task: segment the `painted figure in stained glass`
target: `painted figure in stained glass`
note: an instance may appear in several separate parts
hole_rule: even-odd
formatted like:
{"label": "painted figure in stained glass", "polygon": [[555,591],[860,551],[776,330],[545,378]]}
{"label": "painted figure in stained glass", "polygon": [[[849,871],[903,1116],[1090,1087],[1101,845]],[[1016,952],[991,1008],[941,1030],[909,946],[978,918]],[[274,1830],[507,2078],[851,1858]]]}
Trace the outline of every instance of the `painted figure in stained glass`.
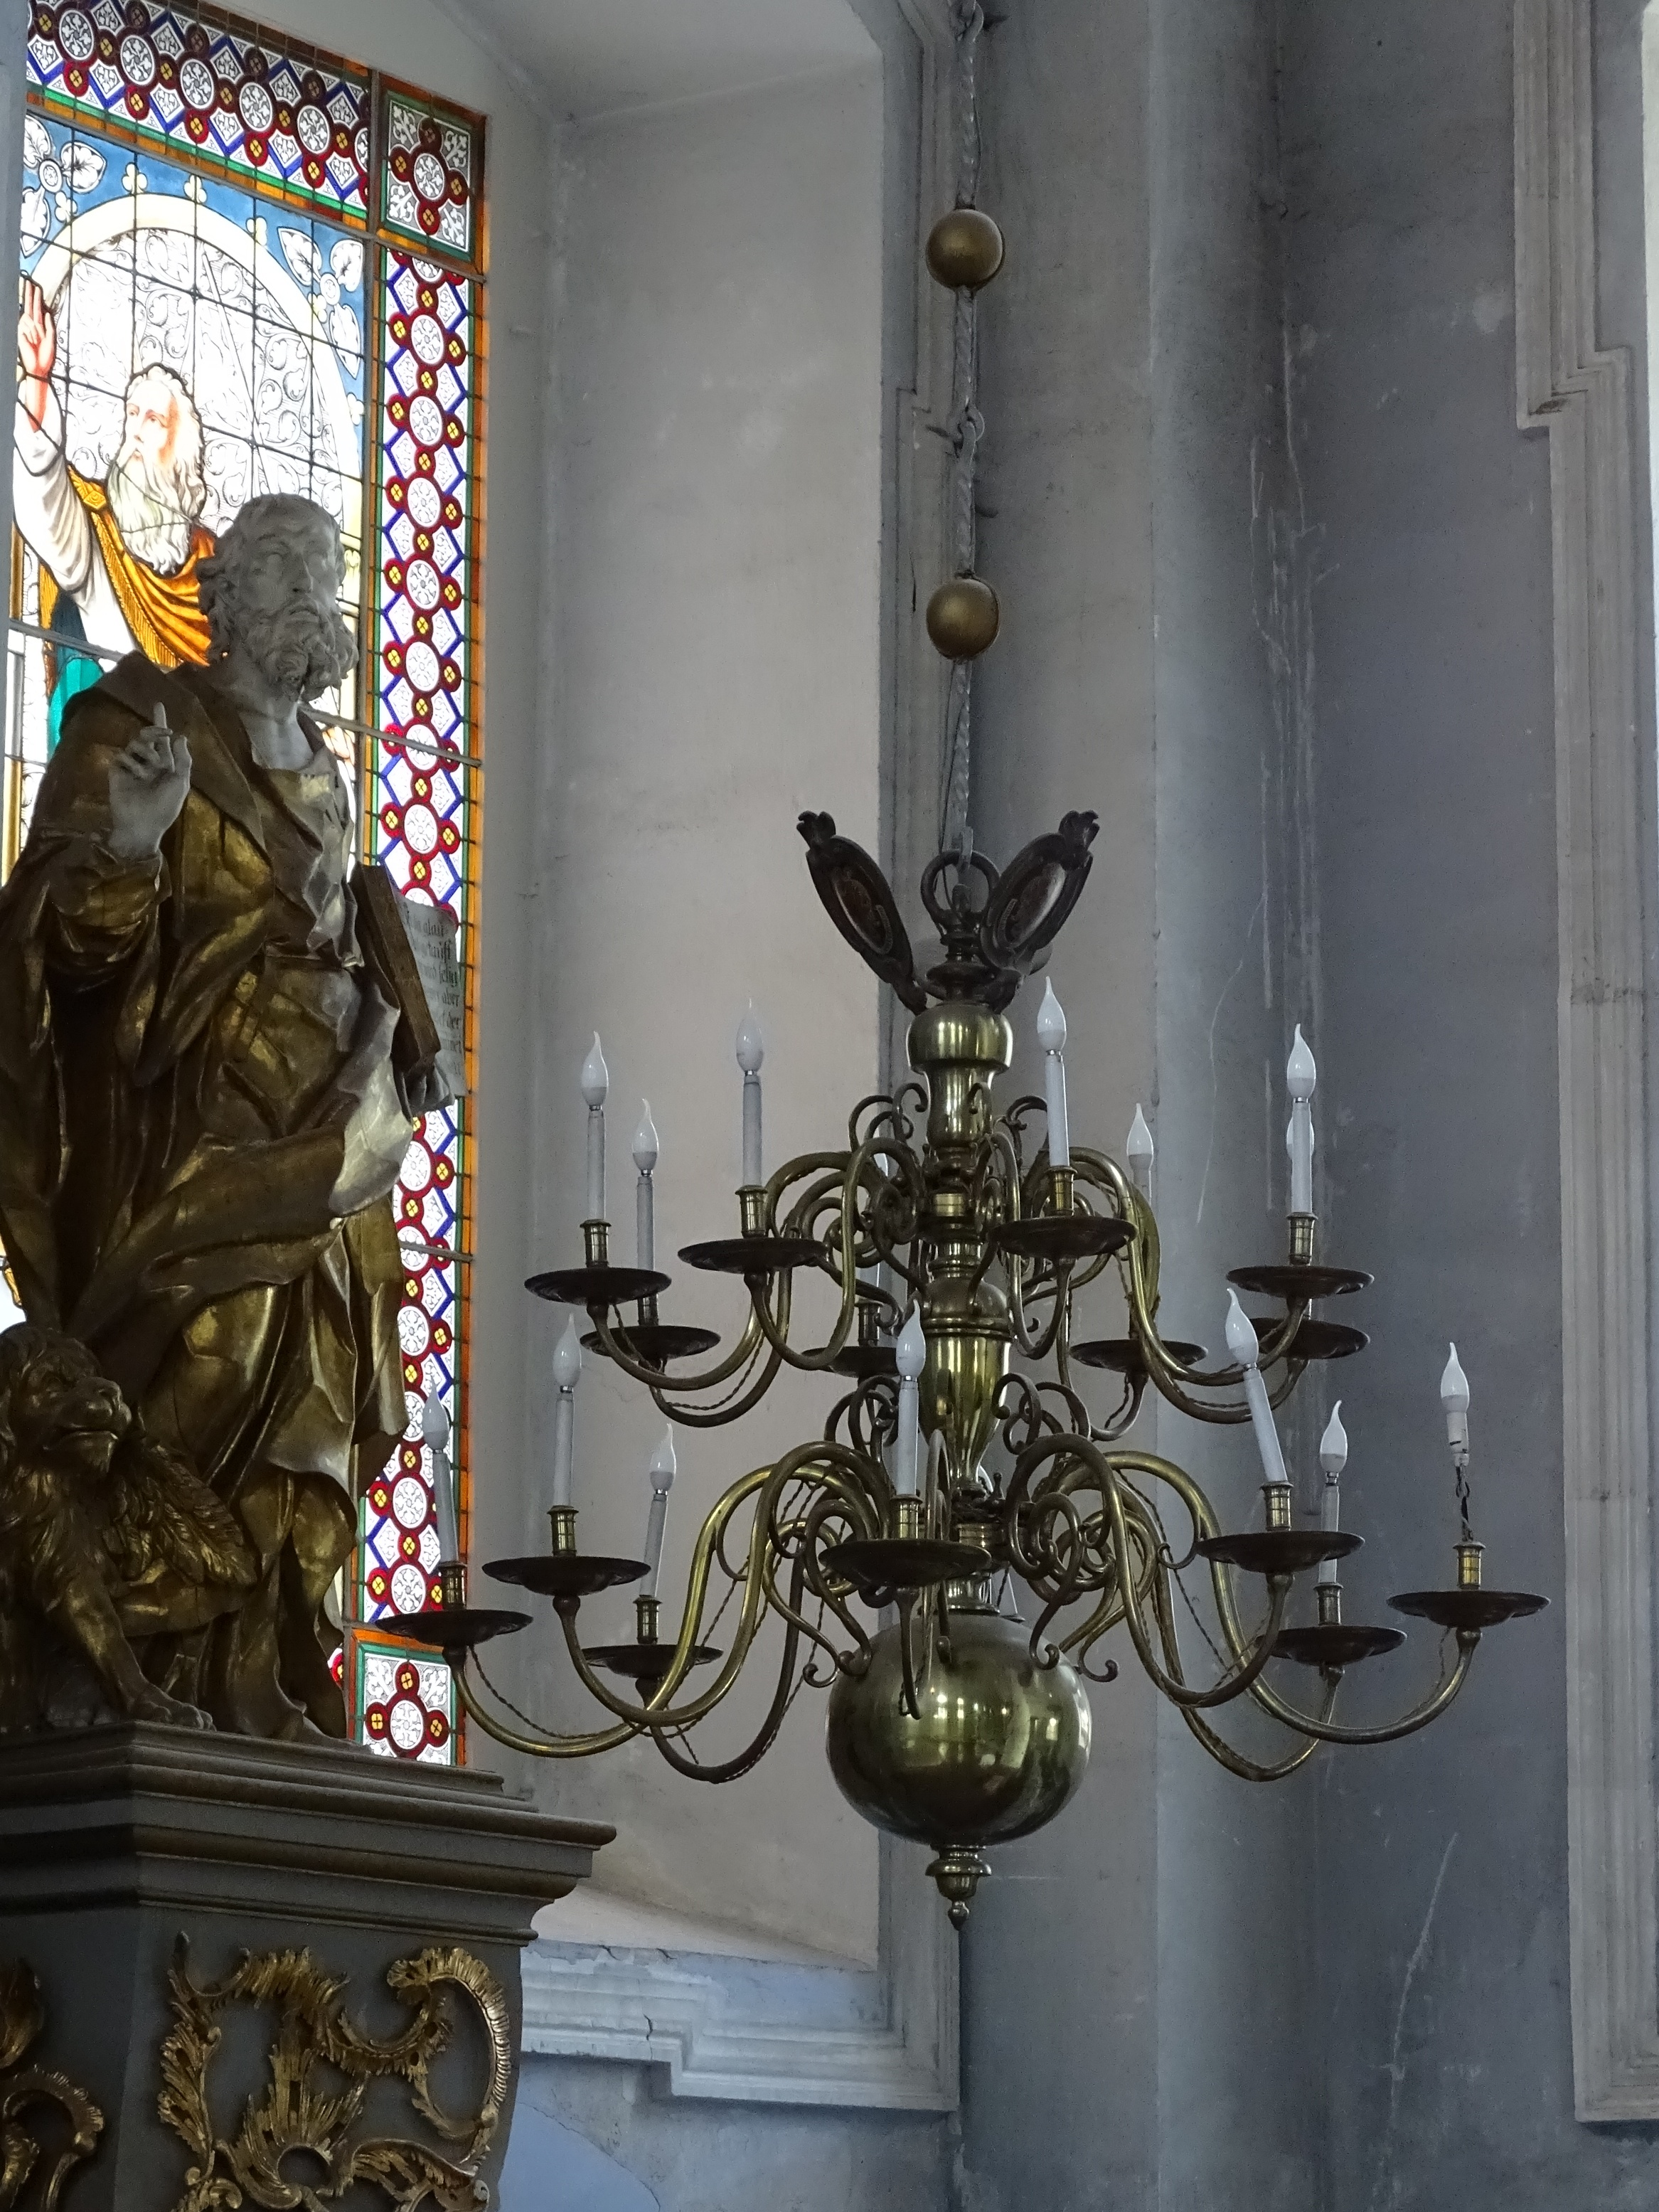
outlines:
{"label": "painted figure in stained glass", "polygon": [[[262,213],[251,193],[157,163],[151,168],[114,142],[31,112],[26,122],[22,302],[13,467],[15,515],[22,549],[21,612],[54,635],[40,657],[47,752],[55,744],[66,702],[117,655],[136,647],[162,667],[206,660],[209,638],[195,592],[198,567],[245,501],[269,490],[300,494],[323,505],[341,530],[348,556],[342,591],[349,619],[356,617],[362,497],[364,241],[308,216]],[[102,650],[77,654],[71,640]]]}
{"label": "painted figure in stained glass", "polygon": [[311,501],[267,495],[244,507],[199,573],[213,659],[166,672],[135,653],[70,704],[21,858],[0,896],[0,1228],[29,1319],[84,1342],[159,1445],[185,1453],[234,1515],[256,1559],[256,1583],[244,1602],[170,1656],[169,1686],[237,1733],[344,1732],[324,1602],[356,1535],[356,1497],[384,1465],[408,1422],[397,1326],[404,1277],[390,1198],[417,1117],[448,1098],[436,1070],[408,1056],[396,1006],[363,961],[349,878],[355,838],[343,782],[303,703],[339,680],[356,648],[337,608],[343,557],[333,520]]}
{"label": "painted figure in stained glass", "polygon": [[136,647],[164,668],[207,658],[208,632],[198,597],[198,569],[216,542],[201,520],[206,501],[202,422],[179,371],[158,361],[136,370],[125,391],[122,438],[101,482],[81,472],[68,459],[62,405],[51,383],[58,352],[58,323],[38,283],[26,279],[18,326],[20,378],[17,393],[13,497],[15,524],[41,563],[41,625],[124,652]]}

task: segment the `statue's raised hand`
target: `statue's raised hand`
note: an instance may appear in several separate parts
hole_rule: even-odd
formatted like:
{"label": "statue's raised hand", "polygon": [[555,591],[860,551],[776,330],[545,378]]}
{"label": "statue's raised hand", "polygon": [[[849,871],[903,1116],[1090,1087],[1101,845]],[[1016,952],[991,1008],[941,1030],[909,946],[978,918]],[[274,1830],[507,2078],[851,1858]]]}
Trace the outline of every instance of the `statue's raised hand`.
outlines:
{"label": "statue's raised hand", "polygon": [[154,859],[164,835],[181,812],[190,787],[191,760],[187,737],[169,730],[164,708],[157,704],[155,722],[139,732],[112,762],[109,769],[110,849],[119,860],[138,862]]}

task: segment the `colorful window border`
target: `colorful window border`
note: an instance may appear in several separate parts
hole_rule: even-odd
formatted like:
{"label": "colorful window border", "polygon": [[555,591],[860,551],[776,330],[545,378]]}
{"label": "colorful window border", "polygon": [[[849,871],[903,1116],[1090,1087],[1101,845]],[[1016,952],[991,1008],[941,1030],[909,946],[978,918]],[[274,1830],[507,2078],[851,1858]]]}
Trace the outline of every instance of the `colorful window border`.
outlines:
{"label": "colorful window border", "polygon": [[[484,386],[484,119],[408,85],[210,7],[131,0],[33,6],[26,48],[29,105],[270,201],[302,204],[365,234],[374,262],[367,389],[375,396],[365,443],[362,720],[355,724],[362,848],[408,894],[454,911],[466,987],[468,1097],[475,1073],[476,957],[482,758],[476,666],[481,644],[480,547]],[[396,1618],[436,1604],[438,1547],[431,1454],[420,1415],[434,1389],[452,1417],[463,1554],[471,1516],[468,1329],[472,1210],[468,1102],[465,1098],[418,1127],[393,1200],[405,1273],[399,1328],[411,1424],[386,1470],[368,1486],[341,1675],[354,1735],[398,1755],[453,1759],[459,1728],[455,1689],[446,1663],[395,1638]],[[392,1654],[400,1663],[398,1697],[420,1698],[430,1724],[416,1745],[408,1713],[367,1693],[365,1669]]]}

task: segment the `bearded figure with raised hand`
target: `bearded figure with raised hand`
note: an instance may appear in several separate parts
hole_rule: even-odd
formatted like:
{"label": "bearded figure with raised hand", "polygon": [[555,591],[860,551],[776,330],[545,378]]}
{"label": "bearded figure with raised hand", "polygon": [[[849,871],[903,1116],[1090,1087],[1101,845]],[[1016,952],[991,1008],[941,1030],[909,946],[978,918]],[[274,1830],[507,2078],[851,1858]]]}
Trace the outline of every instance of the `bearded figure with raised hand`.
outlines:
{"label": "bearded figure with raised hand", "polygon": [[[201,566],[212,555],[215,541],[202,520],[206,502],[202,424],[190,391],[179,374],[161,362],[140,367],[125,386],[121,440],[101,481],[81,473],[68,460],[63,406],[52,382],[58,351],[56,319],[38,283],[26,279],[18,322],[18,366],[13,478],[14,520],[41,562],[41,622],[46,629],[121,652],[137,647],[163,668],[209,658],[209,627],[198,594]],[[95,663],[82,664],[89,683]]]}
{"label": "bearded figure with raised hand", "polygon": [[19,864],[0,896],[0,1232],[29,1322],[80,1340],[158,1450],[180,1453],[233,1517],[252,1560],[251,1588],[232,1611],[147,1639],[144,1672],[226,1729],[265,1736],[344,1732],[326,1601],[355,1540],[359,1486],[383,1466],[406,1425],[396,1328],[401,1275],[390,1196],[416,1116],[446,1099],[435,1067],[413,1060],[397,1007],[364,961],[351,884],[354,828],[341,774],[302,706],[342,678],[354,651],[337,610],[343,559],[335,525],[307,500],[267,495],[244,507],[200,573],[211,663],[165,672],[136,653],[70,703]]}

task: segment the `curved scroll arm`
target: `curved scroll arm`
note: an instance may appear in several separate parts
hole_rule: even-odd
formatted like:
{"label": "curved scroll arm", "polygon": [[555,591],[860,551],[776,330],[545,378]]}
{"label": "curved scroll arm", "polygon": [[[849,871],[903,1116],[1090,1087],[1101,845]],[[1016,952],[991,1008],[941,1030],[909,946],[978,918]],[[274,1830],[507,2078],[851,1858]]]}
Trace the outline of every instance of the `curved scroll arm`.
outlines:
{"label": "curved scroll arm", "polygon": [[[591,1665],[577,1638],[574,1607],[561,1608],[567,1646],[577,1677],[600,1705],[635,1729],[685,1729],[704,1717],[725,1698],[738,1676],[768,1607],[768,1556],[773,1541],[772,1518],[779,1498],[791,1484],[812,1475],[818,1487],[836,1493],[854,1524],[872,1533],[880,1526],[884,1474],[847,1448],[817,1440],[793,1449],[773,1466],[743,1479],[726,1492],[699,1532],[680,1630],[668,1669],[645,1704],[633,1703],[611,1690]],[[739,1620],[727,1656],[708,1688],[678,1709],[671,1701],[690,1670],[701,1630],[711,1560],[723,1520],[755,1490],[760,1491],[750,1534]]]}
{"label": "curved scroll arm", "polygon": [[[1194,1391],[1238,1388],[1245,1370],[1235,1362],[1208,1371],[1187,1367],[1169,1352],[1158,1331],[1159,1249],[1156,1221],[1149,1206],[1115,1161],[1091,1149],[1078,1147],[1073,1152],[1073,1171],[1079,1180],[1107,1194],[1122,1217],[1133,1222],[1138,1232],[1118,1261],[1129,1309],[1131,1331],[1140,1346],[1152,1382],[1166,1401],[1194,1419],[1213,1425],[1241,1425],[1249,1419],[1247,1405],[1218,1407],[1191,1395]],[[1263,1338],[1260,1357],[1261,1369],[1284,1358],[1309,1310],[1305,1300],[1291,1305],[1283,1322]]]}
{"label": "curved scroll arm", "polygon": [[[1480,1634],[1477,1630],[1457,1632],[1458,1657],[1455,1666],[1430,1694],[1396,1721],[1369,1728],[1349,1728],[1330,1721],[1330,1700],[1319,1715],[1306,1713],[1264,1682],[1254,1680],[1249,1686],[1251,1700],[1269,1716],[1315,1743],[1372,1745],[1395,1741],[1429,1724],[1452,1703],[1465,1682]],[[1126,1470],[1139,1470],[1174,1487],[1194,1517],[1196,1534],[1216,1534],[1212,1512],[1199,1486],[1179,1468],[1151,1454],[1121,1453],[1111,1455]],[[1225,1642],[1236,1662],[1241,1662],[1249,1648],[1239,1621],[1229,1569],[1217,1562],[1211,1570],[1217,1611]]]}
{"label": "curved scroll arm", "polygon": [[[1103,1453],[1090,1439],[1072,1436],[1042,1438],[1020,1456],[1010,1487],[1011,1496],[1028,1489],[1033,1472],[1048,1460],[1073,1461],[1075,1468],[1061,1468],[1034,1497],[1034,1502],[1049,1489],[1091,1488],[1101,1496],[1110,1528],[1112,1551],[1119,1565],[1118,1586],[1125,1600],[1125,1620],[1142,1667],[1161,1692],[1182,1709],[1203,1710],[1229,1703],[1250,1690],[1270,1657],[1287,1607],[1291,1584],[1290,1577],[1269,1577],[1269,1615],[1257,1644],[1235,1650],[1236,1670],[1206,1689],[1194,1689],[1161,1666],[1147,1630],[1133,1577],[1122,1571],[1132,1553],[1128,1522],[1118,1468],[1120,1455]],[[1206,1534],[1216,1528],[1212,1510],[1189,1476],[1182,1479],[1200,1500]]]}

